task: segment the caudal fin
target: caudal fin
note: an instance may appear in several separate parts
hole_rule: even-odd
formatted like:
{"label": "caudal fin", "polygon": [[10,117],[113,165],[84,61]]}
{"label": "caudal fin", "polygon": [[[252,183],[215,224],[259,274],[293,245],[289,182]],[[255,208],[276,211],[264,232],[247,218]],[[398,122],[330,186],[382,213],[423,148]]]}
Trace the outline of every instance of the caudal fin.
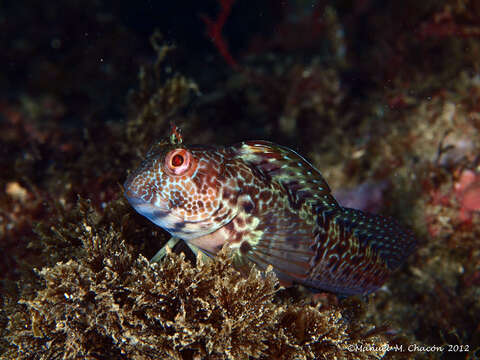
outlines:
{"label": "caudal fin", "polygon": [[343,208],[338,213],[335,220],[338,224],[350,229],[358,239],[361,247],[367,246],[377,253],[386,264],[391,271],[400,266],[409,255],[414,251],[417,242],[412,232],[403,228],[396,220],[378,215],[369,214],[356,209],[347,208]]}

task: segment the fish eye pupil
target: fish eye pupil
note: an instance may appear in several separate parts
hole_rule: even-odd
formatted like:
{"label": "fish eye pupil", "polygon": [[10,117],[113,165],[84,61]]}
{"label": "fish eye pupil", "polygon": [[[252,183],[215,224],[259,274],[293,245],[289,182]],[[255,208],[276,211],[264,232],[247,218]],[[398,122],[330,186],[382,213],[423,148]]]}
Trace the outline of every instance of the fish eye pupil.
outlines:
{"label": "fish eye pupil", "polygon": [[177,154],[175,155],[174,155],[171,162],[172,164],[172,166],[176,167],[180,166],[184,163],[184,159],[182,155]]}

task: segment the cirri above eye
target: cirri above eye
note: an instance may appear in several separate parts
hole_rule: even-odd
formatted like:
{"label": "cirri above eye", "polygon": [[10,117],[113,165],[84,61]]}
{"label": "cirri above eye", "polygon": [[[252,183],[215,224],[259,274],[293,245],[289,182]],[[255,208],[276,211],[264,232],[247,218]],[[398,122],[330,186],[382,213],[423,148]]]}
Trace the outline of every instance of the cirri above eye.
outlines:
{"label": "cirri above eye", "polygon": [[170,151],[167,155],[165,159],[165,167],[167,171],[173,175],[182,175],[191,168],[191,156],[190,152],[185,149],[180,148]]}

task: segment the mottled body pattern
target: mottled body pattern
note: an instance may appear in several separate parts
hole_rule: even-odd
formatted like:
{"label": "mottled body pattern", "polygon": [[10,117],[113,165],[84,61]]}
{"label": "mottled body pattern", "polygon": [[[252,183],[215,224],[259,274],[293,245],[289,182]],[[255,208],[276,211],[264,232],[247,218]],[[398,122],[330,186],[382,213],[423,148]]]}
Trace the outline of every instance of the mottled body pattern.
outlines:
{"label": "mottled body pattern", "polygon": [[403,230],[395,221],[340,206],[331,194],[327,184],[319,172],[302,157],[290,149],[264,141],[250,141],[231,146],[214,148],[165,143],[160,145],[148,155],[141,167],[131,174],[125,185],[126,196],[137,211],[175,236],[184,240],[195,250],[199,249],[209,255],[215,255],[225,243],[234,251],[236,265],[241,269],[252,262],[264,270],[270,264],[284,284],[296,282],[315,289],[330,291],[345,295],[370,293],[382,285],[388,276],[413,251],[415,241],[411,233]]}

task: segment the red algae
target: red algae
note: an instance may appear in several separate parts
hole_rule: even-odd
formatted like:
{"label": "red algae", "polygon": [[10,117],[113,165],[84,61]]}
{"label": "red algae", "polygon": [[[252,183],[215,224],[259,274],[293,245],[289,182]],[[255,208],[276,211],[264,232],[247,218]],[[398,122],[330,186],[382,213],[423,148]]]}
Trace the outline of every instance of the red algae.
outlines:
{"label": "red algae", "polygon": [[457,198],[460,205],[459,216],[460,220],[465,222],[472,220],[473,213],[480,211],[480,175],[470,170],[464,170],[460,175],[459,180],[455,183],[454,187]]}

